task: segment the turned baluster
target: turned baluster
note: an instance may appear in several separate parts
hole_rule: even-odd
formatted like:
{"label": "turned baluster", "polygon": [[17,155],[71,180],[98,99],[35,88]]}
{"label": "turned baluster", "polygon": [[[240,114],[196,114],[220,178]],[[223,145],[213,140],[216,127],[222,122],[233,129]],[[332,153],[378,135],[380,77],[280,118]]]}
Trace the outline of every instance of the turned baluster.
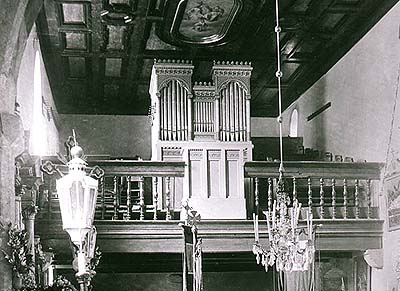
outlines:
{"label": "turned baluster", "polygon": [[308,178],[307,185],[308,183],[308,208],[310,209],[308,209],[310,214],[312,214],[312,187],[311,178]]}
{"label": "turned baluster", "polygon": [[105,180],[104,176],[102,177],[101,177],[99,181],[100,181],[100,187],[99,187],[101,190],[101,219],[104,220],[105,218],[106,207],[105,196]]}
{"label": "turned baluster", "polygon": [[112,220],[118,220],[118,196],[117,198],[118,192],[118,177],[116,176],[114,176],[113,181],[113,195],[114,193],[113,200],[113,213]]}
{"label": "turned baluster", "polygon": [[139,188],[139,201],[140,211],[140,215],[139,219],[142,220],[144,220],[145,214],[145,209],[144,192],[144,179],[142,175],[141,177],[140,175],[138,184]]}
{"label": "turned baluster", "polygon": [[158,200],[158,179],[159,178],[155,177],[153,179],[153,199],[154,211],[153,220],[157,220],[157,216]]}
{"label": "turned baluster", "polygon": [[55,179],[51,179],[50,182],[48,193],[48,197],[47,195],[48,201],[48,218],[51,219],[52,219],[52,214],[53,208],[52,210],[53,200],[53,195],[55,187],[55,183],[56,183]]}
{"label": "turned baluster", "polygon": [[293,177],[293,202],[297,200],[297,190],[296,179],[297,178]]}
{"label": "turned baluster", "polygon": [[255,197],[255,208],[254,212],[257,216],[259,212],[259,179],[257,177],[254,179],[255,183],[255,189],[254,193]]}
{"label": "turned baluster", "polygon": [[367,207],[367,218],[371,218],[371,203],[372,205],[371,200],[371,184],[370,186],[371,181],[369,178],[367,181],[366,187],[366,191]]}
{"label": "turned baluster", "polygon": [[347,219],[348,209],[347,210],[348,198],[347,181],[345,178],[343,181],[343,208],[344,206],[343,213],[343,218],[346,219]]}
{"label": "turned baluster", "polygon": [[123,218],[126,220],[130,220],[131,218],[131,177],[127,176],[126,178],[127,184],[127,188],[126,192],[127,198],[127,209],[126,216]]}
{"label": "turned baluster", "polygon": [[358,219],[360,215],[359,200],[359,179],[355,180],[355,190],[354,194],[355,212],[355,218]]}
{"label": "turned baluster", "polygon": [[320,180],[320,218],[323,219],[324,217],[324,180],[322,177]]}
{"label": "turned baluster", "polygon": [[49,220],[52,219],[51,210],[51,202],[52,204],[51,198],[50,189],[46,189],[45,191],[44,189],[44,194],[47,196],[45,196],[47,199],[48,204],[47,207],[47,217]]}
{"label": "turned baluster", "polygon": [[272,179],[270,178],[268,178],[268,209],[269,213],[272,213],[272,195],[273,193],[272,188],[273,190],[272,185]]}
{"label": "turned baluster", "polygon": [[332,179],[332,195],[331,193],[332,197],[332,218],[335,219],[336,217],[336,196],[335,183],[335,179]]}
{"label": "turned baluster", "polygon": [[166,177],[165,179],[166,189],[166,220],[170,220],[172,218],[170,210],[170,203],[171,205],[170,197],[170,177]]}

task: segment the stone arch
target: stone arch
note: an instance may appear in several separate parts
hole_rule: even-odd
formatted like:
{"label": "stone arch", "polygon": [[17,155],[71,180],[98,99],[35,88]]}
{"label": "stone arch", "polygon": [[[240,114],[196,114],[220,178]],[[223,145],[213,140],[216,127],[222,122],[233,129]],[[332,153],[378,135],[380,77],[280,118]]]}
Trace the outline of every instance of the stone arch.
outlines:
{"label": "stone arch", "polygon": [[1,111],[5,111],[11,113],[14,111],[14,105],[16,93],[16,84],[18,76],[19,68],[26,44],[33,25],[43,5],[43,0],[3,0],[2,5],[5,9],[0,10],[0,17],[3,21],[0,27],[0,90],[0,105]]}

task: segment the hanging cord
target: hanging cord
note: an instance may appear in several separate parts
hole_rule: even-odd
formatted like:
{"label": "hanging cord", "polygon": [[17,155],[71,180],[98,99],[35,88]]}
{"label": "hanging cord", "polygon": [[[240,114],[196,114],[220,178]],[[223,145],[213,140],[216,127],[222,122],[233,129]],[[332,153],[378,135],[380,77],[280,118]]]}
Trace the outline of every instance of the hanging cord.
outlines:
{"label": "hanging cord", "polygon": [[275,9],[276,13],[276,24],[275,28],[277,49],[277,67],[276,76],[278,84],[278,94],[279,114],[277,120],[279,124],[279,132],[280,154],[279,177],[279,181],[282,182],[283,175],[284,171],[283,160],[283,144],[282,121],[282,98],[281,79],[283,75],[281,68],[280,44],[280,36],[281,28],[279,24],[279,0],[276,0],[276,5]]}

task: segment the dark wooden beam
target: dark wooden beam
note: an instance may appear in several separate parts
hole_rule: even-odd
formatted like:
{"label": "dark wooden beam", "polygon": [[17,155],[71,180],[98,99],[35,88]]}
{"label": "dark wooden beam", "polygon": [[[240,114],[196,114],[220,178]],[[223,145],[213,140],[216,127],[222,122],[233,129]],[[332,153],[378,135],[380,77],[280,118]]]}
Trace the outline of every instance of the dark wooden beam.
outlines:
{"label": "dark wooden beam", "polygon": [[[286,177],[309,178],[330,178],[345,179],[343,178],[352,179],[368,179],[379,180],[380,178],[381,170],[383,169],[384,163],[368,162],[370,163],[350,162],[335,162],[313,161],[289,161],[284,163],[285,175]],[[279,162],[255,161],[245,162],[245,176],[251,178],[258,177],[260,178],[279,177]]]}
{"label": "dark wooden beam", "polygon": [[[104,253],[182,253],[182,231],[177,221],[96,221],[97,235],[97,243],[100,249]],[[382,229],[383,221],[372,219],[347,219],[325,220],[315,219],[314,223],[320,225],[317,229],[316,250],[363,251],[367,249],[382,248]],[[203,241],[203,253],[251,252],[254,241],[253,222],[244,220],[204,220],[199,225],[199,236]],[[56,253],[69,251],[68,235],[62,229],[61,222],[40,220],[35,227],[45,247],[52,247]],[[268,239],[266,221],[260,221],[260,235],[261,241],[266,243]],[[299,223],[303,225],[304,221]]]}

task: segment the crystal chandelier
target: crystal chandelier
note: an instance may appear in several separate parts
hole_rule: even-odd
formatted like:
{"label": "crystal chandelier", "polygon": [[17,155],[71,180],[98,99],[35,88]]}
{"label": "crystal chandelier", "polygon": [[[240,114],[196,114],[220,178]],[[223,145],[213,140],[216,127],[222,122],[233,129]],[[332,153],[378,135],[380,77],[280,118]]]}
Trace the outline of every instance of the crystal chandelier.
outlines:
{"label": "crystal chandelier", "polygon": [[[280,49],[280,35],[281,29],[279,25],[279,0],[276,0],[276,28],[275,26],[277,49],[277,68],[276,75],[278,83],[279,114],[278,118],[279,128],[280,160],[279,173],[279,177],[277,185],[276,198],[271,209],[263,212],[266,217],[268,230],[269,246],[264,248],[259,242],[258,213],[253,214],[254,221],[255,241],[253,248],[253,252],[256,257],[257,263],[264,265],[266,272],[269,266],[275,266],[277,272],[307,271],[314,260],[315,246],[315,240],[311,207],[302,212],[301,204],[294,195],[293,202],[285,191],[284,187],[283,146],[282,121],[282,100],[281,79],[283,75],[281,70]],[[299,226],[299,219],[301,213],[306,215],[306,226]]]}

